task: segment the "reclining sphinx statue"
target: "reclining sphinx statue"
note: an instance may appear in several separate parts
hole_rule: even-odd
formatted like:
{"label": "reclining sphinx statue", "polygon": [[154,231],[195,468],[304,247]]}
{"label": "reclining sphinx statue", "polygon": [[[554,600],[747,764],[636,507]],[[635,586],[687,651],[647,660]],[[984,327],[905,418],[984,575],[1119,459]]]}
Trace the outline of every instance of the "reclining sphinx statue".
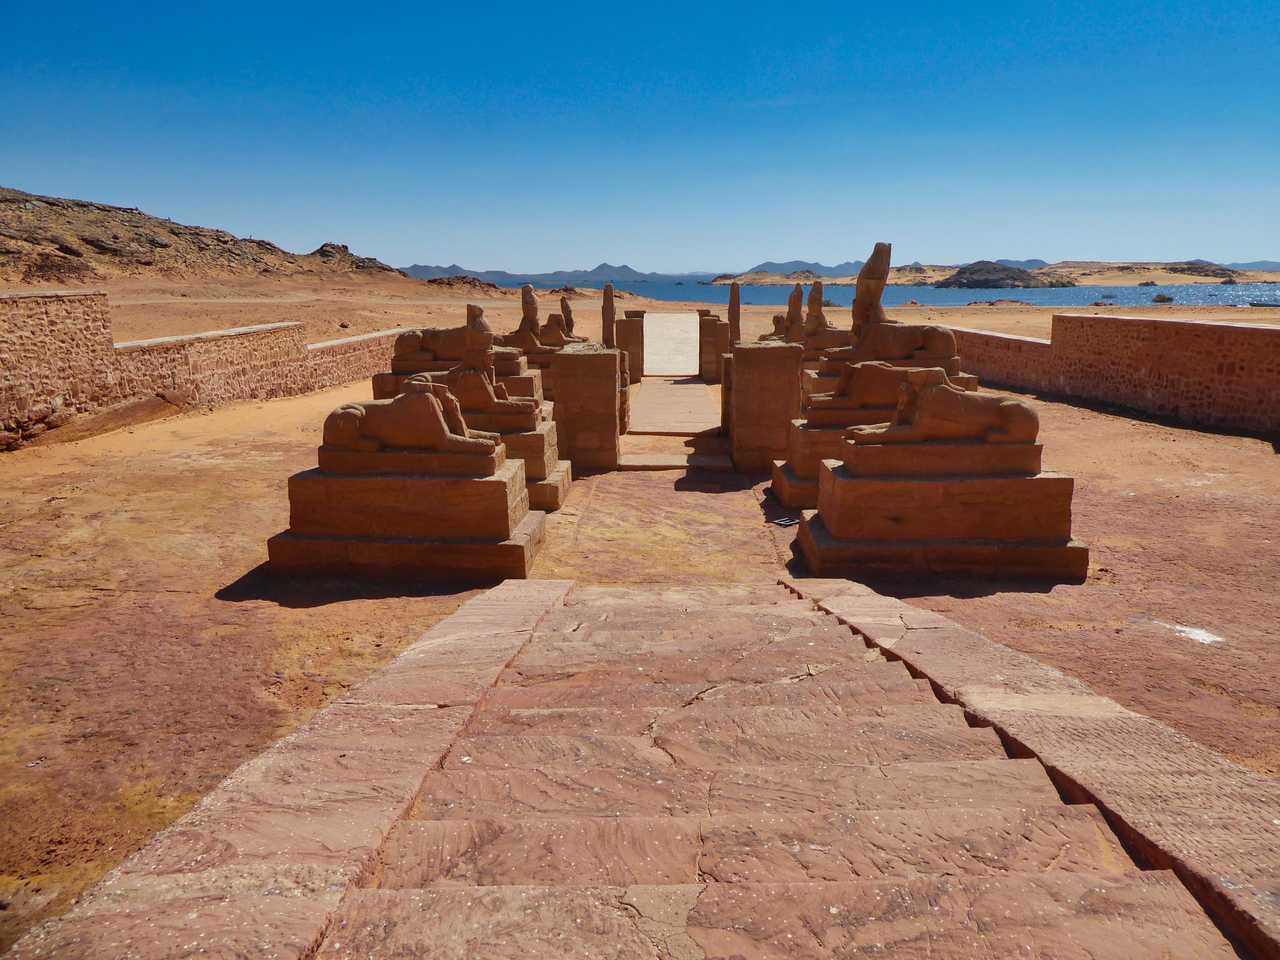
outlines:
{"label": "reclining sphinx statue", "polygon": [[403,393],[391,399],[356,402],[341,405],[326,417],[323,429],[323,445],[333,449],[374,452],[386,449],[485,455],[493,453],[499,441],[498,436],[470,430],[466,425],[460,405],[445,384],[425,380],[414,384]]}
{"label": "reclining sphinx statue", "polygon": [[560,312],[550,314],[547,321],[540,330],[539,339],[544,345],[561,347],[574,342],[588,342],[588,338],[575,335],[573,331],[575,322],[571,302],[564,296],[560,297]]}
{"label": "reclining sphinx statue", "polygon": [[[896,366],[886,361],[865,361],[858,363],[843,363],[839,377],[832,391],[812,394],[806,401],[811,421],[822,422],[822,418],[814,416],[815,411],[863,410],[868,408],[895,410],[899,403],[903,387],[907,384],[909,375],[916,369]],[[937,375],[936,382],[949,384],[950,380],[941,368],[931,368],[922,372]]]}
{"label": "reclining sphinx statue", "polygon": [[[448,328],[428,328],[406,331],[395,339],[392,366],[393,371],[401,373],[416,373],[425,368],[439,368],[442,361],[456,363],[464,358],[471,329],[476,320],[472,306],[468,304],[467,321],[463,326]],[[518,351],[511,348],[500,348],[504,358],[514,361],[519,357]],[[485,332],[491,333],[480,311],[479,318]]]}
{"label": "reclining sphinx statue", "polygon": [[1038,414],[1029,404],[1011,397],[965,391],[949,382],[946,372],[940,368],[907,369],[899,391],[898,405],[891,423],[849,427],[844,437],[859,444],[924,443],[933,441],[1002,444],[1030,444],[1037,440],[1039,425]]}
{"label": "reclining sphinx statue", "polygon": [[820,372],[827,375],[839,372],[838,364],[877,360],[887,361],[902,366],[941,366],[949,376],[958,376],[960,362],[954,333],[946,327],[930,325],[912,325],[890,320],[885,313],[881,301],[890,270],[891,243],[875,243],[874,250],[859,273],[852,310],[852,345],[826,350]]}
{"label": "reclining sphinx statue", "polygon": [[518,348],[527,356],[549,355],[557,352],[561,347],[543,343],[538,319],[539,307],[532,285],[526,283],[521,290],[521,309],[522,313],[520,325],[514,332],[496,337],[496,343],[501,346]]}
{"label": "reclining sphinx statue", "polygon": [[483,307],[467,304],[466,342],[461,361],[445,373],[417,373],[405,382],[403,390],[430,389],[444,385],[466,416],[478,421],[482,424],[514,429],[532,430],[536,428],[540,415],[540,404],[532,398],[511,398],[505,387],[496,382],[494,366],[494,335],[483,315]]}

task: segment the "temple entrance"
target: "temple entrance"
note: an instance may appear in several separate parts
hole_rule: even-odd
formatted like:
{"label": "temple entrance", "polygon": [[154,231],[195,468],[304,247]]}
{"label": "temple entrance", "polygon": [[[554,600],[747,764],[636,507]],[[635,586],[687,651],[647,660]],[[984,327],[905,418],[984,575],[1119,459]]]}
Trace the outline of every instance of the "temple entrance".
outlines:
{"label": "temple entrance", "polygon": [[662,313],[646,312],[644,320],[645,329],[644,366],[644,375],[666,377],[699,376],[699,331],[698,318],[695,313]]}

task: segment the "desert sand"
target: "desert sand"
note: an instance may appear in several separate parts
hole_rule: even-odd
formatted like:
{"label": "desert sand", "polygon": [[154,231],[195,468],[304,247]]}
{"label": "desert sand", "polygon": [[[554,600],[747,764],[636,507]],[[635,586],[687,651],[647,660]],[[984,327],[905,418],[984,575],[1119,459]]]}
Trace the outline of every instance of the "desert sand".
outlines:
{"label": "desert sand", "polygon": [[[87,439],[42,442],[2,458],[0,470],[10,494],[0,511],[0,599],[5,747],[0,754],[0,813],[11,826],[0,846],[1,945],[69,900],[189,807],[219,779],[384,662],[470,594],[275,579],[261,570],[267,537],[287,526],[286,477],[313,462],[323,415],[341,401],[368,397],[368,384],[358,383],[303,397],[183,413]],[[1048,449],[1045,466],[1077,477],[1076,533],[1094,549],[1088,584],[1040,591],[1012,586],[877,584],[1077,675],[1125,705],[1160,719],[1257,771],[1280,774],[1280,662],[1267,627],[1280,617],[1272,572],[1280,566],[1280,493],[1274,483],[1275,448],[1260,440],[1200,432],[1038,399]],[[768,580],[788,568],[792,530],[771,524],[783,512],[751,478],[663,473],[611,473],[577,481],[565,507],[550,518],[548,544],[533,574],[591,581],[644,581],[685,577],[705,583]],[[387,278],[320,287],[290,280],[176,289],[130,281],[110,285],[120,340],[290,318],[304,321],[312,341],[398,325],[460,322],[465,300],[478,299],[501,328],[515,327],[519,300],[506,293],[448,290]],[[1050,312],[1016,306],[945,311],[906,307],[891,314],[1035,335],[1047,333]],[[599,334],[597,299],[577,298],[579,333]],[[772,308],[747,308],[743,321],[747,337],[769,328]],[[632,438],[633,450],[680,447],[678,438]]]}

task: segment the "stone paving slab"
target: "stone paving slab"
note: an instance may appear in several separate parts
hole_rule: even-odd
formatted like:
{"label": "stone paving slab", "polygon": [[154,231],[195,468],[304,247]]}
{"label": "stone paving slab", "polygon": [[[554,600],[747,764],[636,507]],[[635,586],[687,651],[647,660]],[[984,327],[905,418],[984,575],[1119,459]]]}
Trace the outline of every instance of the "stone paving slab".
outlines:
{"label": "stone paving slab", "polygon": [[662,378],[646,376],[641,382],[632,386],[630,400],[630,434],[647,434],[690,437],[719,431],[721,424],[719,387],[706,384],[695,378]]}
{"label": "stone paving slab", "polygon": [[1083,683],[1014,650],[992,642],[937,615],[880,595],[850,581],[787,579],[780,582],[850,626],[887,656],[897,657],[980,722],[991,724],[1019,755],[1040,758],[1069,797],[1097,804],[1121,837],[1151,865],[1173,869],[1219,923],[1259,958],[1280,957],[1280,783],[1247,771],[1171,729],[1095,693]]}
{"label": "stone paving slab", "polygon": [[378,886],[385,889],[425,887],[438,884],[607,886],[696,883],[708,878],[720,883],[839,882],[939,874],[978,876],[1055,871],[1102,874],[1136,874],[1138,870],[1094,808],[1057,806],[1040,809],[927,809],[871,811],[848,814],[791,816],[761,815],[690,818],[606,818],[539,820],[404,821],[395,827],[382,854]]}
{"label": "stone paving slab", "polygon": [[446,960],[469,958],[593,957],[644,960],[891,957],[936,960],[1003,960],[1023,956],[1073,960],[1227,960],[1235,955],[1172,874],[1159,872],[1136,876],[1102,876],[1066,873],[1001,877],[925,877],[906,880],[795,884],[724,884],[575,888],[553,887],[478,887],[356,891],[343,905],[318,960],[368,956]]}
{"label": "stone paving slab", "polygon": [[[486,768],[429,771],[410,816],[415,819],[466,819],[577,816],[686,816],[761,812],[808,813],[933,806],[956,807],[1046,806],[1060,801],[1039,762],[997,759],[864,765],[812,764],[731,765],[715,771],[668,765],[563,766],[530,757],[520,743],[512,743],[511,767],[502,766],[496,755],[510,738],[491,738],[495,752],[486,759]],[[633,739],[619,747],[636,748]]]}

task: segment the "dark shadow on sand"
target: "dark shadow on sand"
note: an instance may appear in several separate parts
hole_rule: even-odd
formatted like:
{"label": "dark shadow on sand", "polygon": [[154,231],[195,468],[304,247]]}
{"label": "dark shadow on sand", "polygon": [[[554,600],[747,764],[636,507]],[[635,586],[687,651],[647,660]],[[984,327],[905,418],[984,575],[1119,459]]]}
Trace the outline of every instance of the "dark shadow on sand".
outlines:
{"label": "dark shadow on sand", "polygon": [[265,561],[215,593],[216,599],[228,602],[267,601],[291,609],[309,609],[352,600],[450,596],[480,588],[495,586],[501,579],[494,579],[443,583],[412,579],[380,579],[325,575],[291,575],[274,572]]}

